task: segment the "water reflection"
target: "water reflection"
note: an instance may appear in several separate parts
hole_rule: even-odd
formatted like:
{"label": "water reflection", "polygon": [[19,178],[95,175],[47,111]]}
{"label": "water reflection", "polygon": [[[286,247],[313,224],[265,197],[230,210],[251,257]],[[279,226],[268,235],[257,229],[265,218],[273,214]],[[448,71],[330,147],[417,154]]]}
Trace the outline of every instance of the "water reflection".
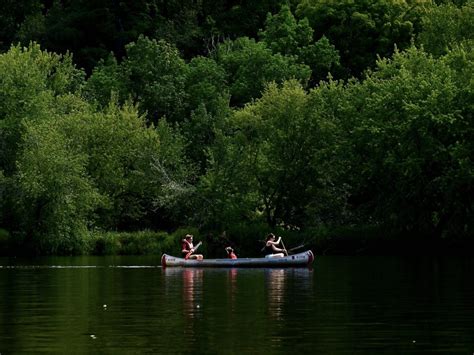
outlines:
{"label": "water reflection", "polygon": [[238,270],[237,268],[233,268],[228,270],[227,277],[227,290],[228,300],[229,306],[228,307],[232,314],[236,311],[236,305],[237,285]]}
{"label": "water reflection", "polygon": [[[283,320],[285,313],[285,309],[289,300],[289,293],[297,292],[303,294],[308,293],[313,287],[312,283],[313,279],[312,274],[312,269],[291,268],[287,269],[265,269],[265,287],[267,294],[267,308],[270,319],[275,320]],[[291,283],[287,281],[291,279]]]}
{"label": "water reflection", "polygon": [[267,292],[267,297],[268,313],[271,319],[278,320],[282,319],[284,304],[285,289],[285,285],[286,273],[284,269],[265,269],[265,285]]}
{"label": "water reflection", "polygon": [[190,319],[197,318],[200,314],[200,309],[202,304],[203,274],[204,271],[201,269],[194,269],[191,268],[182,270],[183,290],[183,310],[186,317]]}
{"label": "water reflection", "polygon": [[[165,276],[165,283],[168,294],[175,294],[181,290],[182,300],[182,308],[184,316],[188,319],[193,319],[199,316],[202,304],[203,284],[203,278],[204,270],[192,268],[164,268],[163,272]],[[181,280],[182,282],[180,286],[177,282]]]}

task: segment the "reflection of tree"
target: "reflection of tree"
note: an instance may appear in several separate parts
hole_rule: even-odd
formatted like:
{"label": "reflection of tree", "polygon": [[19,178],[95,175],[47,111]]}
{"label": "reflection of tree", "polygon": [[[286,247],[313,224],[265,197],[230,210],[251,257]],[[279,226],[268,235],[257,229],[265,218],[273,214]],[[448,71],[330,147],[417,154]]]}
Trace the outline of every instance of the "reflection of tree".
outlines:
{"label": "reflection of tree", "polygon": [[283,315],[283,309],[285,298],[285,289],[284,291],[285,283],[286,273],[284,269],[266,269],[265,273],[265,277],[266,287],[268,293],[267,298],[268,312],[271,319],[277,320],[281,320]]}

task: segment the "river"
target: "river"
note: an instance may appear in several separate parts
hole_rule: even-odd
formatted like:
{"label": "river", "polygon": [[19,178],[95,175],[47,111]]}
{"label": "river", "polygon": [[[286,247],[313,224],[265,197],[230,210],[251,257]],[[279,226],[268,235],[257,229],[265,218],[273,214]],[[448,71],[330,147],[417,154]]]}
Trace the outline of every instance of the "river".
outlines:
{"label": "river", "polygon": [[329,256],[317,257],[312,268],[280,269],[201,269],[161,268],[157,257],[63,257],[31,259],[0,258],[0,354],[33,353],[127,353],[284,354],[323,353],[329,354],[360,353],[449,353],[474,354],[474,258],[438,257],[384,257],[362,256],[353,257]]}

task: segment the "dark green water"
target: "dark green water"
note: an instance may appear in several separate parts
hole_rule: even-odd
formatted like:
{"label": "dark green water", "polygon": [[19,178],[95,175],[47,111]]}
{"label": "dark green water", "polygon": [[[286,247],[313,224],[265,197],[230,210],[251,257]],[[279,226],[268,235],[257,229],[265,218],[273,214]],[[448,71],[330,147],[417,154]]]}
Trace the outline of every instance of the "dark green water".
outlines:
{"label": "dark green water", "polygon": [[0,259],[0,354],[33,353],[188,353],[224,354],[229,353],[265,354],[356,353],[447,353],[474,354],[474,258],[326,257],[317,257],[313,269],[161,269],[157,257],[87,257],[82,258],[53,258],[32,260]]}

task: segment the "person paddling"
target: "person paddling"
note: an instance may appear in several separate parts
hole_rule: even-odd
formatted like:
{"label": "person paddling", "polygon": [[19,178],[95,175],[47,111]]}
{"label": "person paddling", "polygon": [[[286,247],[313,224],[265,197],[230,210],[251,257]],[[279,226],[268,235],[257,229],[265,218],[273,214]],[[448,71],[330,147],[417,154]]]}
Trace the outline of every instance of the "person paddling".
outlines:
{"label": "person paddling", "polygon": [[203,255],[199,254],[194,254],[194,253],[201,243],[201,242],[195,247],[193,244],[193,235],[189,234],[188,233],[182,241],[182,253],[185,259],[194,259],[201,260],[203,259]]}
{"label": "person paddling", "polygon": [[264,249],[266,258],[275,258],[284,257],[285,255],[286,250],[283,248],[278,248],[277,245],[279,245],[281,241],[281,237],[279,237],[275,242],[276,236],[272,233],[271,233],[267,235],[266,239],[266,243]]}

